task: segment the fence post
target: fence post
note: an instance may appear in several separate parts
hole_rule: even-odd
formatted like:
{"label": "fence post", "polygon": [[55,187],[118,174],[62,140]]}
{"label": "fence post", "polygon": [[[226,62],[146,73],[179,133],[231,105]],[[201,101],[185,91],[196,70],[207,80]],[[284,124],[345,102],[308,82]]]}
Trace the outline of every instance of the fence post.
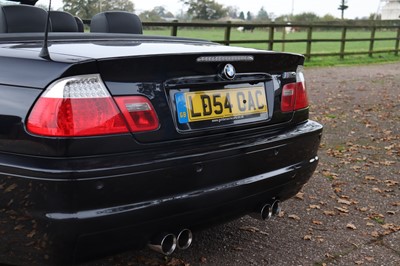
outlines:
{"label": "fence post", "polygon": [[231,21],[227,21],[227,25],[225,31],[224,44],[228,46],[230,45],[231,28],[231,23],[232,23]]}
{"label": "fence post", "polygon": [[282,45],[282,52],[286,51],[285,50],[285,47],[286,33],[287,35],[286,31],[286,27],[283,27],[282,38],[282,42],[283,40]]}
{"label": "fence post", "polygon": [[178,26],[178,20],[173,20],[173,22],[171,32],[171,36],[177,36]]}
{"label": "fence post", "polygon": [[308,62],[311,58],[311,52],[312,40],[312,36],[313,26],[311,26],[308,28],[307,35],[307,41],[306,54],[306,58]]}
{"label": "fence post", "polygon": [[397,32],[397,39],[395,45],[395,55],[398,56],[399,54],[400,38],[400,27],[398,27]]}
{"label": "fence post", "polygon": [[368,55],[369,53],[369,57],[372,57],[373,56],[374,44],[375,40],[376,26],[373,26],[372,28],[371,35],[370,44],[369,51]]}
{"label": "fence post", "polygon": [[269,37],[268,46],[268,50],[273,50],[274,40],[274,34],[275,28],[272,24],[269,29]]}
{"label": "fence post", "polygon": [[342,60],[344,59],[345,47],[346,42],[347,28],[345,25],[342,30],[341,44],[340,51],[340,59]]}

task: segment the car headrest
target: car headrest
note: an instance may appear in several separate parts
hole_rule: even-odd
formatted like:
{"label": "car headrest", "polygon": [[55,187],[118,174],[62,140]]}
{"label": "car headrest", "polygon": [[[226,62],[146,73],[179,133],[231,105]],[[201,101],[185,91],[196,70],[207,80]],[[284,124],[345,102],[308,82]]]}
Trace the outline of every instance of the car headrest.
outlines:
{"label": "car headrest", "polygon": [[81,18],[77,17],[76,15],[74,18],[77,24],[78,28],[78,32],[84,32],[84,24]]}
{"label": "car headrest", "polygon": [[47,12],[40,8],[32,6],[26,5],[7,5],[3,6],[0,6],[0,33],[8,33],[31,32],[44,32],[46,24],[47,18]]}
{"label": "car headrest", "polygon": [[95,32],[118,33],[123,33],[142,34],[143,32],[142,28],[142,24],[139,17],[132,13],[121,11],[108,11],[97,14],[92,18],[90,28],[91,26],[91,32]]}
{"label": "car headrest", "polygon": [[50,11],[50,18],[53,32],[78,32],[78,27],[77,23],[75,19],[70,13],[62,11]]}

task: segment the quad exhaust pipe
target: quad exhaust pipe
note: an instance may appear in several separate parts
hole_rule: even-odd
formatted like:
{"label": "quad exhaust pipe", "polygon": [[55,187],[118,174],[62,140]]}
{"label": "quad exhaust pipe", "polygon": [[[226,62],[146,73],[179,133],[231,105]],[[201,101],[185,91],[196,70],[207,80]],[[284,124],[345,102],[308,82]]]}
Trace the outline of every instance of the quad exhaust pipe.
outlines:
{"label": "quad exhaust pipe", "polygon": [[257,212],[253,213],[250,214],[250,216],[256,219],[261,220],[263,221],[268,220],[273,216],[278,215],[281,211],[280,201],[279,200],[275,200],[272,204],[268,203],[261,206],[261,208],[259,208]]}
{"label": "quad exhaust pipe", "polygon": [[172,254],[175,250],[177,243],[177,241],[176,236],[170,233],[162,233],[154,238],[148,243],[148,247],[153,250],[162,254],[167,255],[167,256]]}
{"label": "quad exhaust pipe", "polygon": [[190,247],[193,240],[193,235],[190,229],[184,229],[180,231],[175,235],[171,233],[164,233],[160,234],[155,237],[148,243],[148,247],[153,250],[167,256],[172,254],[176,248],[184,250]]}

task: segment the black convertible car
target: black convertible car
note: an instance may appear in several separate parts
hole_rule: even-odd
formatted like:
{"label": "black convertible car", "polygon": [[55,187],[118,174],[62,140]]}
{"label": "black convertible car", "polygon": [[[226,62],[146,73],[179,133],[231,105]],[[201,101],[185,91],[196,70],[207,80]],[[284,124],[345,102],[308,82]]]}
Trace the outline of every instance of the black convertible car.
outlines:
{"label": "black convertible car", "polygon": [[[91,19],[91,32],[83,32],[81,20],[65,12],[55,11],[49,12],[31,5],[37,1],[25,1],[0,7],[0,263],[34,265],[70,263],[134,247],[141,248],[147,245],[168,256],[176,248],[185,249],[191,245],[192,231],[250,214],[264,220],[279,212],[281,202],[295,195],[313,174],[318,162],[317,153],[323,126],[309,119],[308,101],[303,72],[304,57],[300,55],[225,46],[201,40],[143,35],[141,22],[135,14],[123,12],[102,12]],[[49,31],[46,43],[46,27]]]}

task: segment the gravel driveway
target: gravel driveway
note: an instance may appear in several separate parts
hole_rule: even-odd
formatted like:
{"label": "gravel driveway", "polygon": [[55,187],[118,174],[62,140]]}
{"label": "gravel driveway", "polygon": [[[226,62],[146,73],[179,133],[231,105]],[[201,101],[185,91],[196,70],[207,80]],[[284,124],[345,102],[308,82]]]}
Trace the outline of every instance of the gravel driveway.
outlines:
{"label": "gravel driveway", "polygon": [[296,197],[283,203],[283,211],[280,216],[266,222],[261,222],[247,217],[204,231],[195,233],[193,246],[185,251],[178,251],[168,258],[148,250],[134,251],[86,264],[87,265],[195,265],[400,265],[400,66],[400,62],[395,64],[345,67],[319,68],[306,69],[307,80],[311,102],[311,118],[322,123],[325,127],[319,155],[321,160],[315,175]]}

